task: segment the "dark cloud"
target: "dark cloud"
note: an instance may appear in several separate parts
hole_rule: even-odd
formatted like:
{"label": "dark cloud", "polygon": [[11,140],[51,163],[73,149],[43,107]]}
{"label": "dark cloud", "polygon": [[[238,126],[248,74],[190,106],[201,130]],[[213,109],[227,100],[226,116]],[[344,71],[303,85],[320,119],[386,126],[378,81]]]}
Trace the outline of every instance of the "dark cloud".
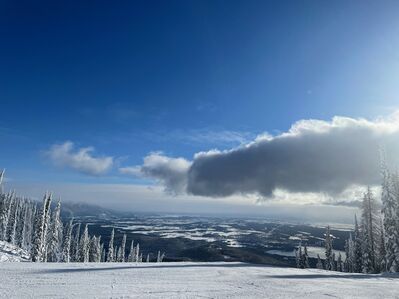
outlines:
{"label": "dark cloud", "polygon": [[[174,171],[165,171],[165,163],[159,171],[162,175],[162,182],[166,183],[168,189],[173,189],[175,185],[179,186],[179,192],[183,189],[190,194],[215,197],[222,197],[237,194],[246,194],[257,193],[269,198],[277,188],[291,192],[319,192],[335,195],[354,185],[374,185],[380,183],[380,150],[383,146],[394,163],[398,163],[399,137],[399,123],[395,117],[384,120],[371,121],[340,117],[336,117],[330,122],[311,120],[301,121],[293,125],[289,131],[274,137],[268,136],[260,138],[249,144],[227,151],[214,151],[196,154],[192,162],[178,172]],[[151,171],[146,173],[150,177],[160,178],[153,167]],[[166,166],[169,170],[175,167],[172,158]],[[142,168],[145,174],[145,163]],[[174,184],[167,184],[170,180]]]}

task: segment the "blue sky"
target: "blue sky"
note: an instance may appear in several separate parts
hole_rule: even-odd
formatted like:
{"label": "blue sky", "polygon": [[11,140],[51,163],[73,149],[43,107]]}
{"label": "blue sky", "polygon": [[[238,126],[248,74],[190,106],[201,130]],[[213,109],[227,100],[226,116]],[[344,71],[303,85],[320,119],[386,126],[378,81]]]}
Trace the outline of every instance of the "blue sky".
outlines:
{"label": "blue sky", "polygon": [[[151,178],[124,176],[117,168],[139,165],[150,152],[161,151],[168,157],[181,157],[191,162],[195,153],[212,149],[227,150],[249,142],[264,132],[275,135],[285,132],[298,120],[317,119],[329,121],[335,116],[374,118],[392,113],[397,108],[399,89],[399,22],[397,1],[119,1],[72,1],[62,2],[1,1],[0,6],[0,101],[1,105],[0,132],[1,144],[0,167],[6,167],[11,181],[21,183],[34,182],[48,188],[57,183],[126,184],[151,184]],[[113,157],[113,166],[103,175],[86,175],[70,167],[59,167],[50,160],[47,152],[55,144],[62,144],[67,141],[73,142],[75,150],[93,146],[93,157]]]}

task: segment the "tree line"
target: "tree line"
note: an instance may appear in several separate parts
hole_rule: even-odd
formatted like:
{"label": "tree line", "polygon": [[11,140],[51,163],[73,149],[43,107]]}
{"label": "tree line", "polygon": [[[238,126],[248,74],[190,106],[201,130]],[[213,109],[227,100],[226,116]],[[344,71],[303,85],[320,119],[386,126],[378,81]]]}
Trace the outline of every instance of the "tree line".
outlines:
{"label": "tree line", "polygon": [[[382,173],[381,196],[381,203],[377,202],[375,194],[368,188],[364,194],[362,200],[360,221],[355,217],[354,229],[345,242],[345,258],[343,259],[340,252],[337,257],[333,250],[333,241],[334,237],[330,231],[330,227],[327,227],[324,243],[325,245],[325,258],[323,262],[318,254],[316,267],[322,269],[345,272],[362,273],[399,272],[399,174],[390,172],[383,162]],[[296,262],[298,268],[309,268],[307,245],[300,244],[296,250]]]}
{"label": "tree line", "polygon": [[[83,228],[81,223],[75,223],[72,218],[67,224],[63,224],[61,217],[61,200],[57,201],[54,208],[52,208],[52,193],[46,193],[41,204],[31,199],[17,196],[15,191],[4,192],[2,183],[4,175],[4,170],[0,172],[0,240],[8,242],[23,249],[29,253],[31,261],[36,262],[137,262],[150,262],[150,254],[146,254],[145,258],[140,250],[140,244],[131,242],[128,254],[126,254],[127,249],[126,244],[127,237],[125,233],[119,245],[115,244],[115,233],[113,228],[110,240],[106,248],[100,236],[89,235],[89,228],[86,223]],[[153,260],[158,262],[162,262],[166,254],[159,251],[157,255]]]}

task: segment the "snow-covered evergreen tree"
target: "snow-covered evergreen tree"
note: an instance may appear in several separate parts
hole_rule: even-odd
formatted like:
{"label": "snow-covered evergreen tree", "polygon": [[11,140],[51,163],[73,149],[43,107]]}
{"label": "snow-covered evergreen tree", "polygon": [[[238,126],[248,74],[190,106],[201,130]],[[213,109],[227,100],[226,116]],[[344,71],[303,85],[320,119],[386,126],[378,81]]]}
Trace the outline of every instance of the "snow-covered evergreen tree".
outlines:
{"label": "snow-covered evergreen tree", "polygon": [[325,264],[325,269],[328,270],[333,270],[334,265],[333,264],[332,239],[331,233],[330,230],[330,226],[328,226],[326,231],[325,238],[325,257],[326,255]]}
{"label": "snow-covered evergreen tree", "polygon": [[332,253],[331,266],[331,271],[336,271],[336,263],[335,252]]}
{"label": "snow-covered evergreen tree", "polygon": [[46,240],[48,227],[50,210],[51,200],[51,194],[46,194],[43,200],[43,205],[41,211],[37,214],[35,222],[34,242],[33,243],[31,255],[32,261],[36,262],[40,262],[47,261],[46,256]]}
{"label": "snow-covered evergreen tree", "polygon": [[128,257],[128,262],[134,262],[135,260],[135,251],[134,242],[132,239],[130,249]]}
{"label": "snow-covered evergreen tree", "polygon": [[90,246],[90,240],[88,232],[88,224],[86,224],[84,230],[84,231],[81,237],[80,242],[79,250],[80,256],[79,260],[82,262],[86,263],[89,262]]}
{"label": "snow-covered evergreen tree", "polygon": [[386,165],[383,165],[382,170],[382,177],[383,177],[381,198],[382,204],[383,221],[385,236],[386,265],[386,269],[391,272],[398,272],[399,258],[397,254],[398,250],[398,225],[397,220],[398,202],[398,198],[395,194],[394,181],[395,178],[390,174]]}
{"label": "snow-covered evergreen tree", "polygon": [[112,229],[111,235],[108,248],[107,262],[113,262],[114,260],[114,229]]}
{"label": "snow-covered evergreen tree", "polygon": [[157,263],[161,263],[163,260],[165,256],[165,253],[160,254],[162,253],[159,251],[158,250],[157,259]]}
{"label": "snow-covered evergreen tree", "polygon": [[337,260],[337,264],[336,271],[343,272],[343,267],[342,256],[340,252],[339,252]]}
{"label": "snow-covered evergreen tree", "polygon": [[297,268],[301,268],[301,257],[302,255],[301,246],[300,244],[296,250],[295,248],[295,256],[296,266]]}
{"label": "snow-covered evergreen tree", "polygon": [[319,254],[317,254],[317,261],[316,268],[320,269],[324,269],[323,264],[322,262]]}
{"label": "snow-covered evergreen tree", "polygon": [[369,187],[363,197],[362,212],[362,269],[363,273],[371,273],[375,272],[376,268],[376,251],[378,247],[377,241],[378,239],[379,229],[377,225],[378,218],[378,214],[375,199]]}
{"label": "snow-covered evergreen tree", "polygon": [[303,260],[304,260],[303,263],[304,268],[308,268],[310,267],[309,264],[309,259],[307,247],[307,245],[306,243],[304,247]]}
{"label": "snow-covered evergreen tree", "polygon": [[8,240],[11,244],[16,245],[16,240],[17,226],[19,217],[20,207],[20,201],[18,200],[14,200],[13,202],[12,209],[10,215],[10,217],[8,229]]}
{"label": "snow-covered evergreen tree", "polygon": [[95,262],[101,262],[103,248],[103,244],[101,242],[101,236],[97,237],[96,253],[95,258]]}
{"label": "snow-covered evergreen tree", "polygon": [[140,246],[138,242],[135,250],[135,262],[140,262]]}
{"label": "snow-covered evergreen tree", "polygon": [[75,234],[71,248],[71,258],[73,262],[78,262],[80,261],[80,257],[81,255],[79,251],[80,249],[80,239],[81,223],[78,223],[78,224],[76,228]]}
{"label": "snow-covered evergreen tree", "polygon": [[90,241],[89,258],[89,262],[100,262],[101,260],[101,236],[98,237],[94,236],[93,236]]}
{"label": "snow-covered evergreen tree", "polygon": [[4,194],[3,197],[3,203],[2,212],[0,216],[1,232],[1,239],[4,240],[8,240],[9,235],[8,234],[8,230],[12,209],[12,207],[15,199],[14,192],[9,192],[8,194]]}
{"label": "snow-covered evergreen tree", "polygon": [[115,246],[113,251],[113,255],[112,260],[115,262],[117,262],[118,255],[117,255],[119,250],[117,249],[119,249],[118,246]]}
{"label": "snow-covered evergreen tree", "polygon": [[379,240],[378,257],[378,264],[377,262],[378,268],[378,272],[383,272],[387,271],[386,251],[385,246],[385,236],[383,224],[381,219],[380,230]]}
{"label": "snow-covered evergreen tree", "polygon": [[123,257],[122,250],[122,249],[119,245],[117,251],[117,256],[116,261],[118,262],[122,262]]}
{"label": "snow-covered evergreen tree", "polygon": [[345,239],[345,258],[343,270],[345,272],[353,272],[353,245],[352,234],[350,233],[349,237],[346,241]]}
{"label": "snow-covered evergreen tree", "polygon": [[104,243],[101,243],[101,247],[100,245],[101,251],[100,249],[101,253],[101,258],[100,262],[106,262],[106,253],[104,247]]}
{"label": "snow-covered evergreen tree", "polygon": [[72,236],[73,224],[73,220],[72,218],[66,228],[66,230],[64,236],[62,252],[62,261],[68,263],[71,261],[71,252]]}
{"label": "snow-covered evergreen tree", "polygon": [[48,234],[47,254],[47,258],[49,262],[60,262],[62,257],[62,247],[61,249],[62,241],[62,234],[63,226],[60,218],[61,208],[61,201],[59,200],[52,214]]}
{"label": "snow-covered evergreen tree", "polygon": [[126,238],[127,238],[126,234],[124,234],[122,239],[121,248],[121,253],[119,258],[119,262],[125,262],[125,258],[126,246]]}
{"label": "snow-covered evergreen tree", "polygon": [[355,221],[354,240],[354,250],[353,255],[354,253],[353,260],[353,272],[360,273],[362,272],[362,264],[363,260],[362,253],[362,237],[360,229],[358,224],[356,214],[355,217]]}

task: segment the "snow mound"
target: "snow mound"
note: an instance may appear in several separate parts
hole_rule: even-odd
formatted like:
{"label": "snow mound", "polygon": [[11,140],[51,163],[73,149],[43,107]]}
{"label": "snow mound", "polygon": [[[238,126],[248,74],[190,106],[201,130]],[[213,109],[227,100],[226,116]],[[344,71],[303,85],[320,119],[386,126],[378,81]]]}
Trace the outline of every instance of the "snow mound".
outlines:
{"label": "snow mound", "polygon": [[29,259],[29,254],[24,250],[16,246],[4,241],[0,241],[0,262],[17,262],[28,261]]}
{"label": "snow mound", "polygon": [[0,274],[0,298],[7,298],[304,298],[308,299],[339,298],[398,298],[399,290],[399,276],[388,275],[353,274],[311,269],[280,268],[239,263],[219,263],[95,263],[81,264],[75,263],[67,264],[45,263],[2,263]]}

